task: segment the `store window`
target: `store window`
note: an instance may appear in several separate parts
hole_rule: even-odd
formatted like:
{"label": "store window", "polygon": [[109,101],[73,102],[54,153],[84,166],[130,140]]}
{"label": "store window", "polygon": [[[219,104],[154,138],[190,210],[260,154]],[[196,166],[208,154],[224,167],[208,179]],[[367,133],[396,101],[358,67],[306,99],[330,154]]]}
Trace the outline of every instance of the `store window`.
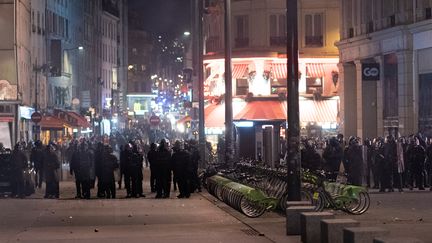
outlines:
{"label": "store window", "polygon": [[306,80],[306,93],[309,94],[322,94],[323,92],[323,77],[307,77]]}
{"label": "store window", "polygon": [[273,95],[286,94],[287,90],[287,81],[284,77],[283,79],[273,79],[271,82],[271,94]]}
{"label": "store window", "polygon": [[323,18],[323,14],[321,13],[314,13],[310,14],[306,14],[305,17],[305,46],[308,47],[322,47],[323,45],[323,25],[324,27]]}
{"label": "store window", "polygon": [[246,79],[236,79],[236,95],[247,95],[249,88],[248,80]]}

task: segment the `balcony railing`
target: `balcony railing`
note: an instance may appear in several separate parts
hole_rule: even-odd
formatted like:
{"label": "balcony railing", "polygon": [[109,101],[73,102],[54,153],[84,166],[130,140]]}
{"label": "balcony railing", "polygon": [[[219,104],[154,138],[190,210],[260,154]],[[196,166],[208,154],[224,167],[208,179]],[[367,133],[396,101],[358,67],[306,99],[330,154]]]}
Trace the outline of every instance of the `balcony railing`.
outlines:
{"label": "balcony railing", "polygon": [[249,38],[236,38],[235,41],[235,47],[237,48],[241,48],[248,47],[249,45]]}
{"label": "balcony railing", "polygon": [[209,37],[206,41],[206,52],[215,52],[221,50],[222,48],[221,42],[219,37]]}
{"label": "balcony railing", "polygon": [[270,37],[270,45],[273,46],[286,46],[287,42],[287,37],[283,36],[272,36],[274,37]]}
{"label": "balcony railing", "polygon": [[308,47],[322,47],[323,45],[323,36],[306,36],[305,39],[305,45]]}

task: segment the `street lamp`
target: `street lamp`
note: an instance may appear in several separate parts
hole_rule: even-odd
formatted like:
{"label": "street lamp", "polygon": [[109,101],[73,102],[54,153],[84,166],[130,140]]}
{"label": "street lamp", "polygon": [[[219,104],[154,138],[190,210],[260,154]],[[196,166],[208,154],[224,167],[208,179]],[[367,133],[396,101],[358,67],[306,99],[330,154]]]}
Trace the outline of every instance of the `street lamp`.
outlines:
{"label": "street lamp", "polygon": [[189,31],[185,31],[184,34],[184,36],[190,36],[191,34]]}
{"label": "street lamp", "polygon": [[287,40],[287,56],[288,60],[287,71],[287,86],[288,94],[287,101],[288,105],[287,114],[288,118],[287,149],[288,156],[287,157],[287,163],[288,171],[287,176],[288,188],[287,186],[288,194],[287,201],[301,201],[301,195],[300,191],[301,183],[301,174],[300,133],[299,110],[299,104],[298,81],[299,76],[298,67],[299,66],[298,61],[299,56],[298,51],[298,15],[297,11],[298,0],[286,0]]}
{"label": "street lamp", "polygon": [[76,47],[63,49],[65,51],[79,50],[80,51],[84,50],[84,47],[80,45],[81,46]]}

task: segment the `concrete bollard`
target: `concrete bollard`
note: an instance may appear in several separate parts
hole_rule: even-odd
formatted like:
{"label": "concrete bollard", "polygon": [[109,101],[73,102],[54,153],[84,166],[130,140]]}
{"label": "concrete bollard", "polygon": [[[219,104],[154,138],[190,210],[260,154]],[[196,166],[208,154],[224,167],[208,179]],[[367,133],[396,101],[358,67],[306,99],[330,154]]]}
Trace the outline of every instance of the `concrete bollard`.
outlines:
{"label": "concrete bollard", "polygon": [[403,238],[397,237],[399,238],[383,237],[379,237],[374,239],[373,243],[424,243],[423,241],[413,238]]}
{"label": "concrete bollard", "polygon": [[333,213],[325,212],[304,212],[306,213],[301,213],[301,241],[304,243],[317,243],[321,242],[321,220],[326,219],[331,219],[335,218]]}
{"label": "concrete bollard", "polygon": [[344,228],[353,227],[358,227],[361,225],[358,221],[350,219],[325,219],[321,221],[321,243],[343,243],[343,230]]}
{"label": "concrete bollard", "polygon": [[286,204],[286,208],[292,207],[295,206],[310,206],[312,205],[310,201],[287,201]]}
{"label": "concrete bollard", "polygon": [[345,228],[343,231],[344,243],[369,243],[373,242],[374,238],[387,236],[389,235],[389,231],[378,227],[351,227],[349,228]]}
{"label": "concrete bollard", "polygon": [[289,235],[299,235],[301,234],[300,221],[300,214],[304,212],[315,212],[315,207],[313,206],[292,206],[286,209],[286,218],[287,216],[286,225],[286,234]]}

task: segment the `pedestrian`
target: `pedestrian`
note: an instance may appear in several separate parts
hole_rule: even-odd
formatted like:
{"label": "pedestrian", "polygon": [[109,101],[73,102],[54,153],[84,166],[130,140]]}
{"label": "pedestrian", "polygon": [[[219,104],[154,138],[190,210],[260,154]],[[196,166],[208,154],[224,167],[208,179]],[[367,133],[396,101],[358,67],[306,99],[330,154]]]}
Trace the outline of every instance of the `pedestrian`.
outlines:
{"label": "pedestrian", "polygon": [[394,182],[395,174],[398,174],[397,171],[398,158],[397,153],[397,145],[394,137],[392,136],[388,136],[386,142],[384,146],[384,151],[385,167],[384,174],[385,188],[389,189],[389,193],[394,191]]}
{"label": "pedestrian", "polygon": [[152,193],[156,192],[156,186],[155,188],[156,180],[156,175],[155,177],[156,171],[155,173],[154,168],[157,158],[157,153],[156,148],[157,150],[157,146],[155,143],[151,143],[149,151],[147,154],[147,160],[149,164],[150,172],[150,185],[151,191]]}
{"label": "pedestrian", "polygon": [[131,182],[132,181],[131,172],[132,167],[130,164],[132,155],[131,146],[130,144],[125,144],[127,145],[124,145],[123,149],[120,153],[120,167],[121,171],[120,172],[122,176],[123,177],[127,195],[126,194],[126,198],[128,198],[132,197],[132,193]]}
{"label": "pedestrian", "polygon": [[154,169],[156,173],[156,198],[169,198],[170,194],[171,169],[170,163],[171,161],[171,154],[169,150],[168,151],[168,146],[165,140],[166,139],[162,139],[159,146],[157,153],[157,158]]}
{"label": "pedestrian", "polygon": [[46,189],[44,198],[51,198],[49,199],[59,198],[59,173],[60,163],[57,155],[55,152],[55,148],[56,148],[55,144],[51,142],[48,146],[47,144],[45,151],[43,159],[44,169],[44,174],[46,186]]}
{"label": "pedestrian", "polygon": [[313,171],[321,170],[322,168],[322,161],[321,157],[317,151],[314,144],[312,140],[306,140],[304,143],[304,149],[301,150],[301,164],[304,169],[307,169]]}
{"label": "pedestrian", "polygon": [[12,152],[10,159],[13,164],[13,171],[12,196],[19,198],[24,198],[26,193],[25,190],[24,171],[27,167],[27,160],[26,156],[22,150],[20,144],[17,143],[14,147],[14,149]]}
{"label": "pedestrian", "polygon": [[132,153],[130,159],[131,159],[130,164],[131,168],[130,168],[132,180],[132,196],[137,198],[146,196],[143,193],[142,180],[143,182],[143,157],[139,152],[138,147],[136,143],[131,142],[132,146]]}
{"label": "pedestrian", "polygon": [[85,199],[89,199],[91,198],[91,194],[90,189],[91,191],[92,184],[95,178],[94,171],[95,166],[94,163],[94,157],[93,153],[90,149],[88,143],[84,140],[79,146],[78,154],[79,164],[79,180],[81,181],[82,185],[82,197]]}
{"label": "pedestrian", "polygon": [[338,141],[337,138],[334,137],[329,140],[329,143],[324,150],[323,154],[323,158],[325,162],[324,167],[326,171],[330,173],[329,178],[331,180],[336,181],[340,166],[340,164],[343,158],[343,150]]}
{"label": "pedestrian", "polygon": [[403,180],[403,174],[405,171],[405,155],[404,140],[403,138],[399,138],[397,144],[397,167],[394,176],[394,183],[398,188],[399,192],[403,192],[403,185],[404,187]]}
{"label": "pedestrian", "polygon": [[359,144],[359,142],[358,138],[351,138],[349,142],[348,148],[347,148],[345,156],[346,165],[348,165],[344,168],[347,170],[348,174],[348,182],[353,185],[361,186],[362,184],[363,159],[363,155],[362,148]]}
{"label": "pedestrian", "polygon": [[43,149],[42,142],[38,139],[35,143],[35,147],[33,148],[32,149],[30,157],[30,160],[33,164],[35,171],[35,185],[38,189],[42,187],[43,175]]}
{"label": "pedestrian", "polygon": [[73,175],[75,178],[76,195],[75,198],[77,199],[81,199],[82,197],[82,191],[83,185],[81,180],[80,167],[80,158],[79,154],[78,145],[77,143],[72,143],[70,148],[70,152],[72,152],[72,154],[69,166],[70,166],[70,175]]}
{"label": "pedestrian", "polygon": [[198,150],[196,141],[195,140],[191,140],[189,144],[189,151],[191,155],[191,188],[190,192],[194,192],[194,191],[198,190],[198,192],[201,192],[201,183],[198,174],[198,170],[199,164],[201,160],[200,154]]}
{"label": "pedestrian", "polygon": [[423,146],[420,145],[419,137],[415,136],[412,141],[411,145],[408,149],[407,154],[408,163],[410,167],[411,173],[410,179],[411,183],[411,190],[414,186],[414,181],[416,186],[419,190],[425,190],[424,185],[424,177],[423,179],[424,174],[423,173],[425,164],[426,156],[426,152]]}
{"label": "pedestrian", "polygon": [[[94,156],[94,160],[95,176],[97,179],[97,197],[100,198],[105,198],[105,193],[104,195],[105,189],[101,183],[100,176],[101,178],[103,160],[102,157],[104,151],[104,147],[103,143],[99,142],[100,143],[97,143]],[[91,182],[92,188],[94,188],[94,181]]]}
{"label": "pedestrian", "polygon": [[114,172],[119,167],[117,159],[113,154],[113,150],[111,146],[107,145],[105,145],[102,157],[102,163],[99,180],[101,185],[103,189],[103,193],[108,199],[111,198],[116,198],[116,190]]}
{"label": "pedestrian", "polygon": [[173,153],[171,158],[171,162],[174,174],[174,176],[177,180],[180,194],[176,198],[190,198],[190,189],[191,169],[190,171],[191,165],[191,158],[190,153],[183,149],[182,150],[180,141],[176,141],[173,148]]}

